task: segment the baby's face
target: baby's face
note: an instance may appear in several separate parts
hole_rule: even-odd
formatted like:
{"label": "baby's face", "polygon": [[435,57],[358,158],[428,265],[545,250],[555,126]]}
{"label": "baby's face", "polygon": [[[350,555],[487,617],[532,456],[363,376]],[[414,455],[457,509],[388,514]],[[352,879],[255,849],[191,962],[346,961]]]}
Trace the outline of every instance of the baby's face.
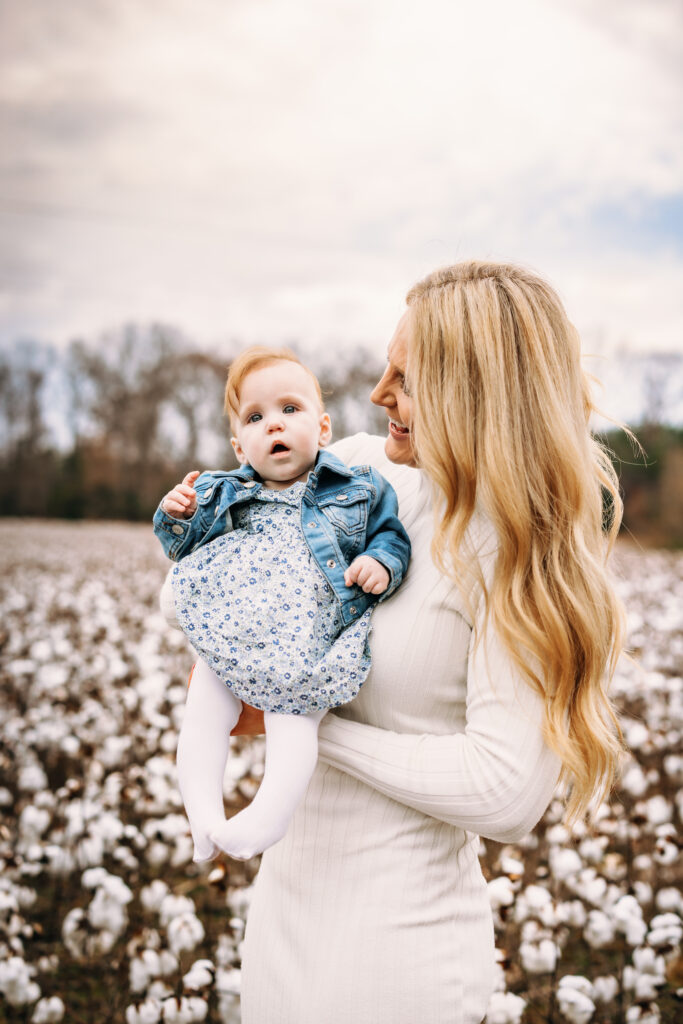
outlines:
{"label": "baby's face", "polygon": [[331,435],[330,418],[322,410],[313,380],[304,368],[293,362],[279,360],[271,364],[253,371],[244,379],[241,389],[238,421],[232,443],[239,461],[250,465],[270,488],[282,489],[299,480],[305,479],[314,465],[318,450],[329,442]]}

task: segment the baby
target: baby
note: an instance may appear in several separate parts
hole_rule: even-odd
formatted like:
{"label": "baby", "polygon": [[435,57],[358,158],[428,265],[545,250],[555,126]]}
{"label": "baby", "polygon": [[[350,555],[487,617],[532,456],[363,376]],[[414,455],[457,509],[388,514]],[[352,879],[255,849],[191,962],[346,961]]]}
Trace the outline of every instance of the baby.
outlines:
{"label": "baby", "polygon": [[[318,752],[318,726],[327,709],[354,699],[370,669],[368,634],[373,603],[389,596],[402,581],[410,556],[410,542],[398,518],[395,491],[377,471],[367,466],[348,467],[324,449],[332,437],[317,378],[290,351],[255,347],[244,352],[230,367],[225,403],[233,431],[232,444],[241,467],[231,472],[191,472],[163,498],[154,518],[154,529],[168,556],[177,561],[162,590],[162,606],[172,604],[177,620],[200,657],[192,675],[177,753],[179,782],[194,841],[196,862],[214,858],[221,850],[238,859],[248,859],[281,839],[314,771]],[[266,738],[265,772],[258,792],[249,806],[226,821],[221,784],[229,751],[229,735],[241,715],[242,700],[264,711]]]}

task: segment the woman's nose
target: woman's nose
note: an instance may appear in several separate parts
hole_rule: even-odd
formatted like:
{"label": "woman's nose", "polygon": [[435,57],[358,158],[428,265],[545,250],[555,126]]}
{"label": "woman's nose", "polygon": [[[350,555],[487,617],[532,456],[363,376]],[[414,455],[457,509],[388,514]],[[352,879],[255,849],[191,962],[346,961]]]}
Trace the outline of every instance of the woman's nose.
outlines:
{"label": "woman's nose", "polygon": [[391,404],[391,397],[389,391],[388,370],[386,370],[370,394],[370,399],[372,403],[382,407]]}

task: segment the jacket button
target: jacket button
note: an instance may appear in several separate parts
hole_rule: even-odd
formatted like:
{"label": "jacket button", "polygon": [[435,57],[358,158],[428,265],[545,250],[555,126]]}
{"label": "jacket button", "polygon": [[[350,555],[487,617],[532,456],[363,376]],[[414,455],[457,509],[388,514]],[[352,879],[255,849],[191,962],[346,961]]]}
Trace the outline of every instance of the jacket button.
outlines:
{"label": "jacket button", "polygon": [[312,521],[307,523],[307,527],[310,529],[316,529],[316,523]]}
{"label": "jacket button", "polygon": [[347,494],[343,493],[344,494],[339,494],[337,495],[337,499],[341,501],[346,500],[347,500],[348,496]]}
{"label": "jacket button", "polygon": [[326,563],[327,567],[332,568],[336,567],[336,563],[334,559],[328,559]]}
{"label": "jacket button", "polygon": [[172,532],[177,535],[182,535],[184,531],[183,532],[183,527],[179,525],[174,525],[172,528]]}
{"label": "jacket button", "polygon": [[244,482],[243,486],[248,489],[252,488],[256,485],[254,481],[247,481],[245,482]]}
{"label": "jacket button", "polygon": [[214,511],[214,517],[216,517],[219,513],[219,508],[217,505]]}
{"label": "jacket button", "polygon": [[350,614],[355,615],[357,612],[357,610],[356,606],[353,605],[349,607]]}

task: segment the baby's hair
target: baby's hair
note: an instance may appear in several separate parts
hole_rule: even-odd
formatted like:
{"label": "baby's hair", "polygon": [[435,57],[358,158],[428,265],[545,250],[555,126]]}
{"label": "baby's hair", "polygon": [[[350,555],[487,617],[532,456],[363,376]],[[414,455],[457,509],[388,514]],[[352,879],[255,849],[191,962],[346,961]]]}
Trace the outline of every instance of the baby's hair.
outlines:
{"label": "baby's hair", "polygon": [[234,426],[239,413],[240,396],[242,384],[248,375],[254,371],[281,361],[292,362],[302,367],[309,375],[314,383],[320,406],[321,412],[325,410],[320,385],[314,373],[290,350],[286,348],[274,348],[263,346],[251,346],[241,353],[230,365],[225,392],[225,401],[224,408]]}

